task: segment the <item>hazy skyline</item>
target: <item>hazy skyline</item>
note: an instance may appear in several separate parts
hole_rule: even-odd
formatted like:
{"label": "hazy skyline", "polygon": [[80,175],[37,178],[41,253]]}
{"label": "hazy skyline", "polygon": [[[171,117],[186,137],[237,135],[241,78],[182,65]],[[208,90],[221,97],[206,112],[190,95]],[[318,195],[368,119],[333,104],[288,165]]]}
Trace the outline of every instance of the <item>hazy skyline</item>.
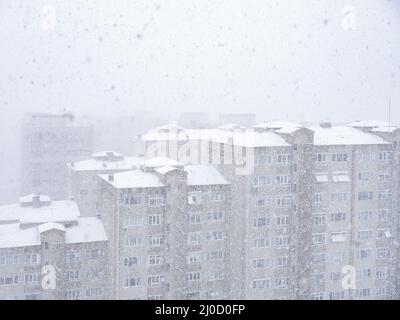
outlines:
{"label": "hazy skyline", "polygon": [[[196,111],[215,112],[254,112],[262,119],[319,120],[344,121],[363,118],[386,120],[389,98],[392,97],[392,120],[400,123],[400,78],[400,13],[398,1],[371,0],[353,1],[187,1],[115,1],[111,4],[106,1],[65,2],[61,1],[9,1],[1,0],[0,36],[1,48],[0,102],[2,113],[18,119],[27,111],[61,112],[67,110],[80,114],[102,115],[131,114],[139,110],[150,110],[163,116],[175,117],[181,112]],[[343,23],[351,23],[350,30],[343,28]]]}

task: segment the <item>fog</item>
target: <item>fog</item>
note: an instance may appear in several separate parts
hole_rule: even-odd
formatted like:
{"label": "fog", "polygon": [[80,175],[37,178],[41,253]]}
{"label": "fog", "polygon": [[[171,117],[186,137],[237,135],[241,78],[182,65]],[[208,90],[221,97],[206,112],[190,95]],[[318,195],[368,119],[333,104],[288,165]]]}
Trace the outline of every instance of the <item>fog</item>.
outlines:
{"label": "fog", "polygon": [[174,119],[182,112],[200,111],[214,113],[256,113],[258,121],[280,118],[299,122],[315,120],[349,121],[359,119],[389,120],[388,106],[391,99],[391,122],[400,123],[400,36],[400,1],[379,0],[339,1],[324,0],[276,1],[203,0],[125,1],[103,1],[38,1],[0,0],[0,179],[1,201],[14,195],[18,178],[19,123],[25,112],[58,112],[70,111],[79,116],[111,117],[128,115],[133,116],[138,112],[149,111],[158,118]]}

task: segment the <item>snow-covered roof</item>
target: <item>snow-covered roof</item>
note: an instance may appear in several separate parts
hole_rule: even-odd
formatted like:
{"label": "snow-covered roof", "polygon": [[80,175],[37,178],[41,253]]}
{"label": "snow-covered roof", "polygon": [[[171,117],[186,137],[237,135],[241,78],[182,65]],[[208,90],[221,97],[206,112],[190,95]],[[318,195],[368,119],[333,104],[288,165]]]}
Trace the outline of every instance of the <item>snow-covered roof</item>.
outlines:
{"label": "snow-covered roof", "polygon": [[191,186],[210,185],[222,185],[229,184],[219,171],[214,167],[210,165],[188,165],[183,168],[188,173],[187,178],[187,184]]}
{"label": "snow-covered roof", "polygon": [[123,157],[123,155],[117,152],[110,150],[106,150],[108,151],[103,151],[97,152],[92,154],[92,157],[97,158],[102,157],[106,157],[112,155],[114,157]]}
{"label": "snow-covered roof", "polygon": [[35,198],[42,203],[46,203],[51,202],[51,200],[49,196],[41,194],[37,194],[33,193],[19,198],[19,202],[23,204],[33,203],[31,202],[33,202]]}
{"label": "snow-covered roof", "polygon": [[155,167],[154,171],[159,173],[163,175],[164,175],[172,171],[177,170],[177,167],[167,166],[162,166],[164,167],[156,168]]}
{"label": "snow-covered roof", "polygon": [[51,230],[58,230],[64,232],[66,231],[66,228],[61,224],[60,223],[48,222],[49,223],[45,223],[38,226],[38,230],[40,234]]}
{"label": "snow-covered roof", "polygon": [[38,226],[34,226],[26,229],[21,227],[20,223],[16,223],[0,225],[0,248],[7,248],[31,246],[37,246],[41,245],[40,233],[41,233],[55,229],[65,232],[65,244],[96,242],[99,241],[107,241],[108,239],[103,225],[100,219],[93,217],[78,217],[77,223],[69,227],[65,227],[61,224],[49,223],[42,224]]}
{"label": "snow-covered roof", "polygon": [[112,175],[112,179],[110,179],[109,175],[100,175],[101,178],[106,181],[112,185],[116,188],[120,189],[139,188],[144,188],[163,187],[165,186],[160,180],[156,174],[152,172],[146,172],[139,170],[128,171],[116,173]]}
{"label": "snow-covered roof", "polygon": [[80,213],[76,202],[69,200],[61,200],[59,201],[53,201],[48,204],[37,207],[31,206],[24,206],[19,203],[15,203],[13,204],[0,206],[0,223],[15,222],[28,223],[62,222],[73,221],[77,219]]}
{"label": "snow-covered roof", "polygon": [[220,129],[226,130],[239,129],[247,129],[245,128],[247,127],[236,124],[233,124],[232,123],[228,124],[225,124],[218,127]]}
{"label": "snow-covered roof", "polygon": [[150,168],[157,168],[166,166],[181,167],[185,164],[183,163],[178,161],[170,158],[162,157],[156,157],[154,158],[148,159],[144,161],[144,166]]}
{"label": "snow-covered roof", "polygon": [[388,126],[388,123],[382,121],[374,120],[359,120],[348,124],[347,126],[359,128],[373,128],[383,126],[383,127]]}
{"label": "snow-covered roof", "polygon": [[217,139],[214,139],[214,141],[224,143],[245,147],[275,147],[290,146],[290,144],[285,141],[281,136],[273,132],[261,132],[248,131],[246,132],[234,132],[230,135],[226,135]]}
{"label": "snow-covered roof", "polygon": [[113,161],[99,160],[94,158],[67,164],[71,169],[77,171],[106,171],[125,170],[129,170],[138,168],[143,162],[143,158],[139,157],[123,157],[122,160]]}
{"label": "snow-covered roof", "polygon": [[237,145],[250,147],[283,146],[288,146],[289,144],[281,137],[273,132],[254,132],[254,130],[245,130],[243,128],[235,128],[231,127],[232,130],[228,130],[219,128],[215,129],[183,129],[177,133],[169,134],[164,132],[158,132],[153,129],[146,134],[141,136],[144,141],[166,141],[171,140],[175,141],[206,140]]}
{"label": "snow-covered roof", "polygon": [[303,127],[299,124],[298,124],[290,122],[277,120],[273,120],[275,121],[270,121],[259,124],[254,126],[254,128],[263,129],[273,129],[292,128],[298,128]]}
{"label": "snow-covered roof", "polygon": [[371,132],[375,132],[388,133],[393,133],[394,131],[399,129],[399,127],[397,126],[378,126],[380,127],[376,127],[372,129],[371,128]]}
{"label": "snow-covered roof", "polygon": [[384,144],[388,144],[388,142],[382,138],[373,134],[365,132],[361,130],[348,126],[337,126],[329,127],[313,126],[308,128],[314,131],[314,145],[367,145]]}

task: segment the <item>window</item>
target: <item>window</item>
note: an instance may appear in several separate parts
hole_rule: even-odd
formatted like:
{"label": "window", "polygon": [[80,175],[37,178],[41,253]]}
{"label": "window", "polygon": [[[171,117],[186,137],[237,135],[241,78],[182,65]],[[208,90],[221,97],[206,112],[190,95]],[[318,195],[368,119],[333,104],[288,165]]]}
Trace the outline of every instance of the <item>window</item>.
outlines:
{"label": "window", "polygon": [[160,225],[161,223],[161,216],[160,214],[156,214],[154,215],[149,215],[148,218],[148,224],[151,225]]}
{"label": "window", "polygon": [[386,294],[386,288],[384,287],[380,287],[376,288],[376,296],[379,297],[384,297]]}
{"label": "window", "polygon": [[137,246],[141,246],[142,244],[142,238],[133,236],[127,236],[125,239],[125,245],[128,246],[136,247]]}
{"label": "window", "polygon": [[255,158],[255,164],[258,165],[262,165],[271,164],[272,162],[272,156],[265,151],[267,150],[258,148],[256,149]]}
{"label": "window", "polygon": [[200,263],[201,261],[201,254],[200,252],[196,252],[194,253],[190,253],[186,258],[187,264],[193,264]]}
{"label": "window", "polygon": [[124,266],[128,267],[135,266],[136,266],[138,262],[138,258],[136,257],[126,257],[128,258],[124,258]]}
{"label": "window", "polygon": [[285,247],[289,246],[289,237],[287,236],[277,236],[276,239],[276,247]]}
{"label": "window", "polygon": [[317,214],[319,215],[314,215],[313,218],[313,225],[324,225],[325,223],[325,215],[323,214]]}
{"label": "window", "polygon": [[281,197],[277,197],[276,202],[277,207],[282,207],[280,208],[289,207],[291,204],[291,197],[289,196],[279,196]]}
{"label": "window", "polygon": [[257,279],[253,280],[253,289],[265,289],[270,287],[270,279]]}
{"label": "window", "polygon": [[18,264],[19,258],[19,256],[18,255],[6,254],[4,255],[0,255],[0,265],[13,265]]}
{"label": "window", "polygon": [[358,195],[358,200],[362,201],[365,200],[372,200],[373,198],[373,192],[367,192],[363,191],[365,192],[359,192]]}
{"label": "window", "polygon": [[272,184],[273,178],[272,180],[272,176],[256,176],[254,179],[254,185],[259,186],[264,185],[268,185]]}
{"label": "window", "polygon": [[335,263],[343,263],[346,259],[346,252],[333,252],[329,254],[330,260],[330,262]]}
{"label": "window", "polygon": [[357,238],[359,241],[363,241],[368,240],[372,238],[372,231],[370,230],[359,230],[357,234]]}
{"label": "window", "polygon": [[258,259],[254,259],[253,262],[253,268],[258,269],[263,269],[269,267],[270,267],[270,259],[266,258],[262,258]]}
{"label": "window", "polygon": [[123,216],[123,226],[127,227],[130,226],[135,226],[142,225],[143,223],[143,216],[140,214],[128,214]]}
{"label": "window", "polygon": [[90,288],[86,290],[86,296],[89,297],[98,297],[103,295],[103,289],[101,288]]}
{"label": "window", "polygon": [[131,196],[127,196],[125,199],[125,204],[133,206],[137,206],[141,204],[141,197],[138,195],[133,195]]}
{"label": "window", "polygon": [[380,228],[378,229],[377,230],[377,238],[378,240],[382,240],[387,239],[391,237],[391,229],[389,228]]}
{"label": "window", "polygon": [[389,249],[387,248],[377,248],[377,259],[379,260],[384,259],[389,257]]}
{"label": "window", "polygon": [[318,204],[316,203],[320,203],[324,201],[324,194],[320,193],[317,193],[313,195],[313,203]]}
{"label": "window", "polygon": [[77,251],[70,251],[66,253],[66,263],[75,263],[80,261],[80,253]]}
{"label": "window", "polygon": [[276,177],[276,182],[278,185],[281,184],[289,184],[290,182],[290,176],[288,175],[279,175],[277,176]]}
{"label": "window", "polygon": [[265,248],[269,246],[269,239],[267,238],[259,238],[254,240],[254,247],[257,248]]}
{"label": "window", "polygon": [[200,219],[201,216],[200,213],[190,213],[188,217],[189,223],[190,224],[199,224],[201,222]]}
{"label": "window", "polygon": [[164,196],[163,196],[159,194],[155,193],[156,194],[149,194],[148,197],[148,205],[151,206],[160,206],[164,205]]}
{"label": "window", "polygon": [[344,153],[340,153],[336,154],[332,154],[332,161],[337,162],[346,162],[348,158],[348,155]]}
{"label": "window", "polygon": [[190,272],[188,273],[187,274],[187,280],[190,281],[199,281],[200,279],[200,272]]}
{"label": "window", "polygon": [[133,287],[140,286],[141,284],[141,278],[139,277],[130,277],[125,280],[125,287]]}
{"label": "window", "polygon": [[279,226],[288,226],[290,222],[290,216],[278,216],[276,219],[276,225]]}
{"label": "window", "polygon": [[382,172],[378,173],[378,181],[381,182],[385,182],[390,181],[392,180],[392,176],[391,173],[387,172]]}
{"label": "window", "polygon": [[197,193],[193,193],[188,195],[188,204],[191,204],[196,205],[201,204],[202,200],[201,194]]}
{"label": "window", "polygon": [[380,267],[376,269],[376,279],[378,280],[382,280],[386,279],[387,273],[386,268],[384,267]]}
{"label": "window", "polygon": [[358,280],[367,280],[371,278],[372,276],[372,270],[369,268],[366,268],[358,270],[356,275]]}
{"label": "window", "polygon": [[369,259],[369,258],[371,255],[371,250],[369,249],[360,249],[357,253],[357,258],[360,259]]}
{"label": "window", "polygon": [[163,243],[163,237],[161,236],[150,236],[149,239],[149,243],[150,247],[160,247]]}
{"label": "window", "polygon": [[319,154],[315,154],[314,157],[314,162],[323,163],[325,163],[327,160],[327,155],[325,154],[317,153]]}
{"label": "window", "polygon": [[90,249],[92,250],[88,251],[87,256],[88,258],[93,259],[97,259],[97,258],[105,256],[105,252],[104,249]]}
{"label": "window", "polygon": [[287,277],[280,277],[275,279],[275,287],[278,288],[284,288],[288,287],[289,283],[289,278]]}
{"label": "window", "polygon": [[223,201],[224,199],[223,193],[219,192],[211,192],[210,195],[210,200],[213,201]]}
{"label": "window", "polygon": [[285,256],[281,256],[283,257],[278,257],[276,260],[276,267],[285,267],[289,266],[289,257]]}
{"label": "window", "polygon": [[222,231],[214,231],[210,232],[207,232],[206,234],[206,238],[208,241],[212,241],[223,240],[225,237],[225,233]]}
{"label": "window", "polygon": [[148,286],[158,286],[160,284],[161,280],[161,276],[159,275],[155,275],[153,276],[149,276],[148,279]]}
{"label": "window", "polygon": [[222,260],[224,257],[224,252],[220,250],[215,250],[217,251],[208,252],[207,255],[207,260],[215,261],[216,260]]}
{"label": "window", "polygon": [[80,279],[80,275],[79,270],[75,270],[73,271],[67,271],[66,273],[66,277],[67,281],[76,282],[74,281],[79,281]]}
{"label": "window", "polygon": [[373,219],[373,213],[369,211],[363,211],[358,214],[359,220],[364,221],[369,221]]}
{"label": "window", "polygon": [[342,212],[338,212],[340,213],[332,213],[331,216],[331,221],[334,222],[340,222],[345,221],[346,214]]}
{"label": "window", "polygon": [[347,197],[347,194],[345,193],[332,193],[331,196],[331,201],[342,202],[342,201],[346,201]]}
{"label": "window", "polygon": [[261,227],[268,226],[270,223],[270,218],[264,217],[255,217],[257,218],[253,218],[253,226],[256,227]]}
{"label": "window", "polygon": [[392,152],[387,151],[383,151],[378,153],[378,160],[381,161],[390,161],[392,158]]}
{"label": "window", "polygon": [[345,295],[344,291],[337,291],[335,292],[330,292],[329,295],[329,299],[332,300],[343,300],[345,296]]}
{"label": "window", "polygon": [[189,232],[188,235],[188,244],[193,245],[195,245],[200,244],[201,240],[201,234],[198,232]]}
{"label": "window", "polygon": [[37,254],[26,254],[24,257],[24,263],[27,264],[40,264],[40,256]]}
{"label": "window", "polygon": [[391,213],[387,210],[381,210],[377,211],[377,220],[380,222],[389,222],[391,219]]}
{"label": "window", "polygon": [[282,164],[288,164],[290,161],[290,155],[286,154],[279,154],[281,155],[277,155],[277,163]]}
{"label": "window", "polygon": [[150,256],[148,262],[149,266],[153,266],[160,265],[162,262],[162,257],[160,256]]}
{"label": "window", "polygon": [[216,220],[220,221],[224,220],[224,213],[222,212],[210,212],[212,213],[207,213],[207,220]]}
{"label": "window", "polygon": [[40,280],[40,274],[38,273],[28,273],[30,274],[25,274],[24,278],[26,286],[27,285],[39,284]]}
{"label": "window", "polygon": [[65,293],[65,298],[68,300],[72,300],[79,299],[80,297],[80,291],[76,289],[72,289],[74,290],[67,290]]}
{"label": "window", "polygon": [[18,284],[19,279],[17,275],[10,275],[8,276],[0,276],[0,286],[9,286]]}
{"label": "window", "polygon": [[313,234],[312,237],[312,243],[315,245],[321,245],[325,244],[325,234]]}
{"label": "window", "polygon": [[360,172],[358,175],[358,179],[361,181],[369,181],[370,179],[370,174],[367,172]]}

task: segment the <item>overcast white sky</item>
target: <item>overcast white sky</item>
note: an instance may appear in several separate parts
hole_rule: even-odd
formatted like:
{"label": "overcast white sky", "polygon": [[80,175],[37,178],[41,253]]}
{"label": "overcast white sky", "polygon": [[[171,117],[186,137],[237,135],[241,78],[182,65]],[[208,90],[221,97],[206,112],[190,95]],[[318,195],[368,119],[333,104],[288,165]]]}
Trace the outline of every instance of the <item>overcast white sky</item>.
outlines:
{"label": "overcast white sky", "polygon": [[[131,114],[136,110],[151,109],[162,114],[176,114],[182,111],[241,112],[256,112],[260,119],[279,118],[298,120],[346,120],[362,118],[387,119],[388,97],[392,96],[392,119],[400,123],[400,1],[376,0],[282,0],[278,1],[256,0],[210,0],[72,1],[0,0],[0,106],[3,116],[9,114],[18,119],[25,111],[54,111],[70,110],[82,114]],[[43,6],[53,6],[56,18],[54,25],[44,15]],[[355,17],[352,31],[344,29],[342,25],[351,16]],[[343,9],[350,4],[356,11],[346,16]]]}

